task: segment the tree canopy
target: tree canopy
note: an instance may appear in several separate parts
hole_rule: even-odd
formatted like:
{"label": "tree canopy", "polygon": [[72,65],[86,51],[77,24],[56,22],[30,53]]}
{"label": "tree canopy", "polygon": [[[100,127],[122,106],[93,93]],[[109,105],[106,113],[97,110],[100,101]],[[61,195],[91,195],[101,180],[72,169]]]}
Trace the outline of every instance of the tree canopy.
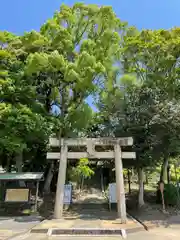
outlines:
{"label": "tree canopy", "polygon": [[[0,31],[0,153],[3,166],[13,165],[21,155],[23,161],[21,165],[31,162],[35,163],[38,153],[45,167],[47,166],[46,157],[47,143],[50,135],[55,134],[59,137],[90,136],[132,136],[134,140],[134,146],[137,156],[134,167],[138,169],[153,167],[158,163],[164,163],[166,159],[179,156],[180,151],[179,140],[180,132],[179,115],[180,100],[179,96],[180,90],[179,78],[180,70],[179,66],[180,52],[180,28],[175,28],[168,30],[145,30],[139,31],[135,28],[120,20],[109,6],[88,5],[81,3],[77,3],[70,7],[63,3],[58,11],[41,26],[40,30],[27,32],[20,36],[4,31]],[[97,109],[96,113],[87,102],[88,97],[92,98]]]}

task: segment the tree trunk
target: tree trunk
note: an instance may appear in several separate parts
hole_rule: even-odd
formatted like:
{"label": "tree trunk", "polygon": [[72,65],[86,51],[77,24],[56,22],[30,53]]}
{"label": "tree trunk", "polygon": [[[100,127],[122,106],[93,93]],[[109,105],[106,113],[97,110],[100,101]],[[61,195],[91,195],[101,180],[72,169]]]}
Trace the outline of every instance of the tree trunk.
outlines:
{"label": "tree trunk", "polygon": [[145,174],[146,178],[146,184],[147,186],[149,182],[148,179],[148,173]]}
{"label": "tree trunk", "polygon": [[11,172],[11,159],[9,158],[7,158],[7,164],[6,168],[7,172]]}
{"label": "tree trunk", "polygon": [[66,105],[65,104],[65,92],[64,84],[62,84],[61,87],[60,91],[61,111],[62,126],[59,131],[59,141],[61,149],[61,158],[59,162],[58,176],[57,179],[56,196],[55,200],[54,215],[55,219],[59,219],[62,218],[63,213],[63,209],[64,201],[63,203],[64,189],[64,185],[66,180],[67,162],[67,156],[68,148],[66,144],[65,146],[64,140],[61,139],[64,137],[65,137],[65,130],[63,127],[65,119]]}
{"label": "tree trunk", "polygon": [[104,182],[103,169],[101,168],[100,172],[101,170],[101,175],[100,173],[101,177],[100,175],[101,179],[101,189],[103,193],[104,191]]}
{"label": "tree trunk", "polygon": [[81,184],[80,191],[81,193],[83,191],[84,183],[84,176],[82,176]]}
{"label": "tree trunk", "polygon": [[131,172],[131,176],[134,177],[134,169],[132,167]]}
{"label": "tree trunk", "polygon": [[176,164],[174,164],[175,176],[176,180],[177,192],[177,203],[178,209],[180,206],[180,197],[179,188],[179,184],[177,172],[177,168]]}
{"label": "tree trunk", "polygon": [[131,173],[129,169],[128,170],[128,184],[129,190],[129,194],[131,194]]}
{"label": "tree trunk", "polygon": [[161,168],[161,172],[160,181],[165,183],[167,180],[167,174],[168,162],[168,158],[166,157],[164,157],[164,160]]}
{"label": "tree trunk", "polygon": [[15,156],[16,166],[16,171],[18,172],[22,172],[23,162],[23,152],[21,152]]}
{"label": "tree trunk", "polygon": [[48,194],[49,193],[51,192],[50,188],[52,179],[53,179],[53,172],[54,166],[54,162],[52,161],[49,169],[48,172],[45,182],[44,187],[44,193]]}
{"label": "tree trunk", "polygon": [[170,182],[170,165],[168,163],[167,172],[167,181],[169,185]]}
{"label": "tree trunk", "polygon": [[143,177],[144,179],[143,174],[143,168],[139,168],[138,170],[138,174],[139,188],[138,203],[139,207],[142,207],[144,204],[144,184]]}

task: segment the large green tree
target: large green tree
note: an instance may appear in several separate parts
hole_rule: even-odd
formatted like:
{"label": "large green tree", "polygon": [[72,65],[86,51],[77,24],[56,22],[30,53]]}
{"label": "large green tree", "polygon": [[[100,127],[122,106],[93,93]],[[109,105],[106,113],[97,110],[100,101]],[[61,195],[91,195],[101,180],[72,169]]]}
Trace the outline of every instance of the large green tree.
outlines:
{"label": "large green tree", "polygon": [[[179,36],[180,28],[174,28],[170,30],[163,30],[163,29],[154,31],[148,30],[144,30],[140,32],[135,31],[131,32],[125,36],[123,58],[123,62],[124,68],[126,72],[134,72],[137,77],[139,82],[145,83],[153,89],[159,88],[164,93],[161,96],[161,101],[169,99],[170,101],[176,99],[179,101],[179,93],[180,87],[178,79],[179,79],[179,59],[180,53],[179,49],[180,45],[180,34]],[[161,179],[165,180],[165,177],[168,164],[168,157],[164,157],[164,162],[163,160]]]}
{"label": "large green tree", "polygon": [[26,83],[34,88],[36,92],[36,101],[42,104],[48,114],[52,112],[53,105],[58,108],[60,124],[60,130],[58,135],[62,137],[72,136],[72,132],[82,131],[86,125],[86,121],[78,121],[86,113],[90,118],[92,114],[91,111],[84,102],[87,97],[93,94],[97,91],[97,87],[105,77],[108,68],[115,63],[119,52],[120,41],[121,43],[121,34],[125,29],[126,24],[120,21],[116,16],[111,7],[106,6],[88,5],[78,3],[73,6],[62,5],[59,11],[55,12],[54,16],[45,23],[41,28],[39,32],[34,31],[27,33],[22,36],[14,38],[10,45],[11,50],[21,64],[23,69],[21,73]]}
{"label": "large green tree", "polygon": [[46,114],[43,107],[40,103],[36,101],[36,92],[34,87],[30,85],[25,81],[23,73],[24,69],[24,64],[20,61],[18,59],[13,48],[12,49],[12,44],[16,39],[17,37],[9,33],[5,32],[0,32],[0,97],[1,101],[0,106],[0,150],[1,154],[5,157],[6,161],[3,161],[3,165],[6,166],[11,163],[6,159],[11,158],[17,162],[17,170],[21,171],[23,158],[23,153],[29,149],[30,144],[43,141],[47,141],[52,125],[50,128],[50,119],[46,118]]}
{"label": "large green tree", "polygon": [[169,98],[174,98],[179,97],[179,84],[178,80],[179,76],[179,59],[180,53],[179,49],[180,45],[180,28],[172,28],[174,29],[166,30],[162,29],[158,30],[144,30],[139,32],[134,30],[129,31],[124,38],[122,56],[122,60],[124,71],[127,73],[133,73],[136,75],[139,82],[145,82],[151,87],[158,88],[165,92]]}
{"label": "large green tree", "polygon": [[109,85],[103,88],[98,103],[100,113],[104,118],[104,123],[103,133],[110,134],[116,136],[133,136],[134,140],[134,146],[137,153],[136,166],[138,171],[140,187],[139,202],[140,206],[144,204],[143,195],[143,169],[149,166],[153,166],[162,159],[167,159],[173,154],[179,154],[179,101],[179,84],[178,80],[179,72],[179,29],[173,29],[169,31],[157,30],[159,31],[145,31],[139,32],[134,29],[129,29],[126,34],[122,43],[120,60],[121,64],[121,75],[117,74],[112,68],[112,73],[108,79]]}

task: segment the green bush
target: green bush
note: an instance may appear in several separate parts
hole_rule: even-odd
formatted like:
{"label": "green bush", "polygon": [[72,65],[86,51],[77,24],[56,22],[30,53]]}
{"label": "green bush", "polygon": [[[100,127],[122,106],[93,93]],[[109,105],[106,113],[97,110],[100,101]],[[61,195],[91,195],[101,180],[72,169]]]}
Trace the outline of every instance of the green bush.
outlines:
{"label": "green bush", "polygon": [[[178,190],[179,192],[179,196],[180,194],[180,189],[177,189],[177,186],[173,184],[165,184],[164,187],[164,197],[165,203],[166,205],[170,205],[172,206],[177,205],[177,203],[180,199],[178,199]],[[157,201],[158,203],[162,203],[161,194],[159,189],[158,188],[157,195]]]}
{"label": "green bush", "polygon": [[170,205],[176,205],[178,200],[178,191],[177,186],[176,186],[172,184],[165,184],[164,193],[165,204]]}
{"label": "green bush", "polygon": [[176,181],[176,176],[175,175],[171,175],[171,182],[176,182],[177,180]]}

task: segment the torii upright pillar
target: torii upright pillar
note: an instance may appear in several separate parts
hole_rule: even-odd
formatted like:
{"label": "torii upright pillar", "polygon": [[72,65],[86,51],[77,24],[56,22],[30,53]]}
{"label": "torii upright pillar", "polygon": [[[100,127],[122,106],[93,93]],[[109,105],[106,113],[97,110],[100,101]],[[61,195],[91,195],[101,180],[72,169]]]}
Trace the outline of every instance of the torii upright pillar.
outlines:
{"label": "torii upright pillar", "polygon": [[119,219],[121,219],[121,223],[126,223],[126,208],[125,197],[124,182],[123,173],[122,156],[121,147],[117,142],[114,146],[115,158],[115,164],[116,182],[116,189],[117,207],[117,214]]}
{"label": "torii upright pillar", "polygon": [[[121,152],[121,146],[132,146],[134,140],[131,137],[127,138],[94,138],[61,139],[61,151],[58,153],[47,153],[47,159],[60,159],[58,177],[56,194],[55,209],[54,216],[57,220],[63,217],[63,206],[64,190],[64,186],[66,178],[67,160],[70,159],[78,159],[82,158],[99,159],[111,159],[115,158],[116,182],[117,207],[117,212],[118,218],[120,218],[122,223],[126,223],[126,212],[125,195],[123,173],[123,168],[122,159],[135,159],[136,157],[135,152]],[[87,146],[87,152],[68,152],[68,146]],[[100,152],[95,151],[95,146],[106,146],[110,146],[108,145],[114,146],[114,151]],[[54,146],[58,147],[60,143],[59,144],[59,139],[50,138],[50,146]]]}
{"label": "torii upright pillar", "polygon": [[63,217],[63,213],[64,197],[64,187],[66,179],[67,160],[67,158],[68,148],[64,141],[64,139],[61,139],[61,146],[60,157],[59,168],[57,184],[56,189],[56,197],[55,204],[54,215],[55,219],[60,219]]}

